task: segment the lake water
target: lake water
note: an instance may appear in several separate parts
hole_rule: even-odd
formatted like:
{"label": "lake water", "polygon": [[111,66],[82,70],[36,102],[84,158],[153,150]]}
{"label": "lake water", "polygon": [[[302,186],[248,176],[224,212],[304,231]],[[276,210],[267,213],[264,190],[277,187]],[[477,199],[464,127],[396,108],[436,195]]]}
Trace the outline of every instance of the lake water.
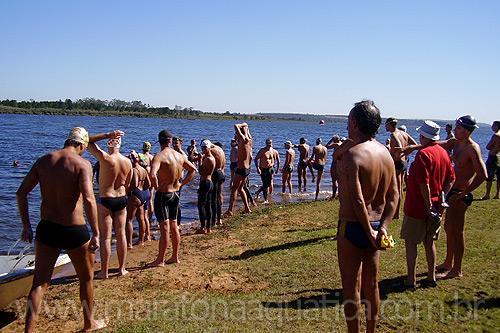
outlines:
{"label": "lake water", "polygon": [[[169,129],[173,134],[184,138],[184,150],[192,137],[199,143],[204,138],[223,143],[229,165],[229,143],[234,134],[233,124],[238,121],[220,120],[196,120],[108,117],[31,115],[14,115],[2,114],[0,126],[0,146],[5,155],[0,161],[0,222],[2,226],[0,230],[0,253],[5,253],[19,237],[21,230],[21,224],[16,204],[15,192],[31,166],[38,157],[50,151],[61,148],[69,130],[76,126],[83,126],[92,134],[119,129],[125,132],[121,152],[126,154],[133,149],[140,151],[144,140],[156,143],[157,133],[164,128]],[[347,137],[346,120],[340,119],[335,122],[329,121],[324,125],[313,123],[285,121],[248,121],[254,140],[254,154],[265,145],[266,137],[272,137],[283,161],[284,143],[287,139],[297,144],[300,137],[306,137],[311,145],[320,136],[325,143],[335,134]],[[195,177],[193,181],[183,189],[181,202],[182,208],[183,223],[189,223],[198,219],[196,191],[198,187],[199,178]],[[31,222],[34,230],[39,220],[40,193],[38,187],[29,196]],[[492,133],[489,126],[481,126],[472,136],[480,144],[484,159],[488,155],[484,148]],[[330,155],[323,179],[321,199],[331,195],[331,181],[329,173]],[[313,200],[315,188],[308,172],[308,194],[291,196],[291,200]],[[274,179],[275,188],[273,200],[279,202],[284,200],[281,196],[275,193],[281,193],[281,176],[277,175]],[[250,180],[252,195],[260,185],[260,178],[253,169]],[[418,122],[413,120],[400,122],[406,125],[414,138],[418,137],[415,132]],[[388,136],[383,127],[377,139],[384,143]],[[224,188],[226,194],[223,210],[227,209],[229,180]],[[89,159],[93,164],[96,160],[86,151],[83,156]],[[20,160],[21,167],[12,167],[13,160]],[[297,178],[294,172],[292,180],[296,191]],[[157,143],[152,150],[153,154],[160,149]],[[229,176],[229,166],[226,166],[226,175]],[[101,147],[105,146],[106,142],[102,140]],[[242,207],[241,201],[236,206]]]}

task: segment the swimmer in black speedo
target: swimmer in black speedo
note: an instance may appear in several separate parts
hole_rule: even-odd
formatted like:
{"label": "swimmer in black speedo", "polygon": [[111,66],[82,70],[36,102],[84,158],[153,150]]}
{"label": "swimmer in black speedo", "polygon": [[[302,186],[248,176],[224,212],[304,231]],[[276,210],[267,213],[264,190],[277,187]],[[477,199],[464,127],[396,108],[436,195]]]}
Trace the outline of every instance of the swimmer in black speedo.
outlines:
{"label": "swimmer in black speedo", "polygon": [[[129,159],[120,153],[121,139],[124,134],[122,131],[116,130],[112,132],[94,135],[89,138],[89,151],[96,157],[100,164],[99,181],[99,203],[98,207],[99,217],[101,269],[95,278],[104,279],[108,278],[109,263],[111,252],[111,247],[112,229],[114,228],[117,243],[116,248],[119,264],[119,275],[124,275],[129,272],[125,269],[127,251],[126,232],[126,217],[127,196],[132,176],[132,165]],[[108,148],[106,152],[98,146],[95,142],[99,141],[104,139],[108,139],[107,146]]]}
{"label": "swimmer in black speedo", "polygon": [[[92,173],[90,163],[81,157],[89,142],[88,132],[84,128],[78,127],[72,130],[64,144],[64,148],[50,153],[39,158],[34,164],[24,179],[16,193],[20,216],[23,224],[21,239],[30,242],[34,239],[29,215],[28,194],[39,184],[42,198],[40,209],[41,220],[38,225],[35,240],[35,266],[32,287],[29,293],[26,313],[25,332],[33,332],[42,305],[43,297],[50,284],[54,265],[62,249],[66,250],[72,262],[80,283],[80,298],[83,309],[83,330],[87,331],[99,329],[105,327],[105,321],[95,321],[93,317],[94,298],[93,284],[95,252],[99,245],[99,236],[97,210],[92,185]],[[88,232],[83,212],[84,210],[91,229],[92,235]]]}

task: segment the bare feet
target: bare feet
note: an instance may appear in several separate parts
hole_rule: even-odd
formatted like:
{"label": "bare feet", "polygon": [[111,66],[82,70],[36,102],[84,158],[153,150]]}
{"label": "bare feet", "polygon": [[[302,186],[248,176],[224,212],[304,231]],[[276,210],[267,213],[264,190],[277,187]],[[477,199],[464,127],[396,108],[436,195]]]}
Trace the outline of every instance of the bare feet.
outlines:
{"label": "bare feet", "polygon": [[497,195],[492,198],[494,199],[499,199],[499,196]]}
{"label": "bare feet", "polygon": [[209,228],[207,228],[205,233],[208,234],[212,233],[211,232],[211,229]]}
{"label": "bare feet", "polygon": [[218,221],[217,220],[216,225],[221,226],[223,225],[222,219]]}
{"label": "bare feet", "polygon": [[249,210],[246,210],[242,213],[245,214],[250,214],[252,212],[249,208]]}
{"label": "bare feet", "polygon": [[488,200],[491,198],[488,196],[483,196],[481,200]]}
{"label": "bare feet", "polygon": [[107,272],[105,272],[102,270],[101,270],[95,275],[95,279],[107,279],[109,277]]}
{"label": "bare feet", "polygon": [[442,274],[437,277],[439,279],[445,280],[448,279],[458,278],[462,277],[462,272],[459,272],[454,270],[450,270],[447,274]]}
{"label": "bare feet", "polygon": [[128,244],[127,247],[127,249],[133,249],[133,245],[132,244]]}
{"label": "bare feet", "polygon": [[165,265],[165,263],[162,259],[161,261],[157,259],[157,260],[154,261],[146,265],[146,267],[150,268],[159,267],[164,267]]}
{"label": "bare feet", "polygon": [[124,276],[128,274],[129,272],[125,269],[123,268],[122,270],[121,268],[118,275],[120,276]]}
{"label": "bare feet", "polygon": [[205,234],[206,233],[204,229],[202,228],[200,228],[196,230],[195,234]]}
{"label": "bare feet", "polygon": [[269,204],[269,202],[270,201],[266,200],[261,203],[265,204]]}
{"label": "bare feet", "polygon": [[443,264],[436,266],[435,271],[436,269],[436,272],[440,273],[447,272],[451,270],[451,267],[449,266],[445,263],[443,263]]}
{"label": "bare feet", "polygon": [[173,264],[180,263],[180,260],[177,258],[172,258],[172,257],[166,261],[165,264]]}
{"label": "bare feet", "polygon": [[233,212],[230,211],[226,211],[223,215],[224,218],[228,218],[233,216],[234,215]]}
{"label": "bare feet", "polygon": [[90,326],[91,327],[86,328],[84,327],[82,331],[83,332],[90,332],[102,329],[106,327],[107,327],[107,322],[104,320],[93,320],[93,321]]}

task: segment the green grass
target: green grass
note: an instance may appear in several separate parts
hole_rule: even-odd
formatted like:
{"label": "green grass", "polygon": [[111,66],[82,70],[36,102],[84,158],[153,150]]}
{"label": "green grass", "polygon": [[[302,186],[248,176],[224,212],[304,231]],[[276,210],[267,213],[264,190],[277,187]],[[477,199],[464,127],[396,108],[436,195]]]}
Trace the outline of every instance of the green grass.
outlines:
{"label": "green grass", "polygon": [[[155,286],[145,286],[143,290],[144,302],[136,301],[137,313],[113,314],[113,331],[126,332],[326,332],[345,331],[343,309],[339,301],[341,285],[337,261],[336,242],[331,239],[336,233],[338,202],[324,201],[318,202],[271,206],[248,215],[235,217],[229,225],[209,236],[211,241],[224,242],[228,239],[237,240],[239,245],[226,246],[213,258],[206,258],[214,264],[206,267],[208,280],[226,274],[238,276],[247,288],[232,291],[216,290],[170,290]],[[401,292],[394,286],[406,273],[404,242],[398,241],[395,248],[383,252],[381,256],[380,282],[382,295],[381,316],[378,332],[454,332],[461,331],[494,332],[500,327],[499,262],[499,233],[500,200],[475,201],[467,213],[466,226],[466,251],[464,261],[464,278],[437,282],[439,287],[432,289],[419,289],[415,292]],[[444,233],[437,243],[439,263],[445,256],[445,237]],[[419,246],[418,273],[424,273],[426,268],[423,248]],[[400,221],[393,221],[389,233],[399,239]],[[481,188],[475,194],[480,198],[485,188]],[[154,296],[147,293],[154,290]]]}

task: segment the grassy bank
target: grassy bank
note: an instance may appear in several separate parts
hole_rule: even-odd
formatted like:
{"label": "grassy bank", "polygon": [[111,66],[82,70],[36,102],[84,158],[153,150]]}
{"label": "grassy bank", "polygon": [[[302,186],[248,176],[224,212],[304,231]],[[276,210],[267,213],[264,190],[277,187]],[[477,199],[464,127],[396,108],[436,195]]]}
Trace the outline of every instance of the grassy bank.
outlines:
{"label": "grassy bank", "polygon": [[[344,332],[345,328],[335,241],[338,201],[278,205],[260,209],[249,215],[236,217],[209,236],[192,235],[183,237],[181,264],[146,270],[143,264],[153,258],[157,248],[156,242],[131,251],[129,263],[131,273],[125,277],[96,282],[97,318],[107,317],[110,321],[109,331],[126,332],[243,332]],[[500,300],[498,268],[500,200],[475,201],[468,213],[466,225],[466,251],[464,261],[464,276],[460,279],[440,281],[435,289],[419,289],[415,292],[403,291],[399,286],[406,273],[404,243],[398,242],[394,248],[382,253],[380,276],[382,308],[379,332],[402,332],[495,331],[500,325]],[[77,283],[62,282],[50,290],[40,324],[41,331],[67,330],[79,327],[81,318],[78,308]],[[425,273],[425,260],[423,248],[419,248],[418,273]],[[445,235],[437,242],[439,262],[443,259],[445,251]],[[398,238],[401,221],[394,221],[390,228],[390,233]],[[25,303],[23,299],[12,308],[21,315]],[[14,331],[21,328],[22,319],[8,326]],[[485,189],[481,188],[476,193],[479,198]]]}

